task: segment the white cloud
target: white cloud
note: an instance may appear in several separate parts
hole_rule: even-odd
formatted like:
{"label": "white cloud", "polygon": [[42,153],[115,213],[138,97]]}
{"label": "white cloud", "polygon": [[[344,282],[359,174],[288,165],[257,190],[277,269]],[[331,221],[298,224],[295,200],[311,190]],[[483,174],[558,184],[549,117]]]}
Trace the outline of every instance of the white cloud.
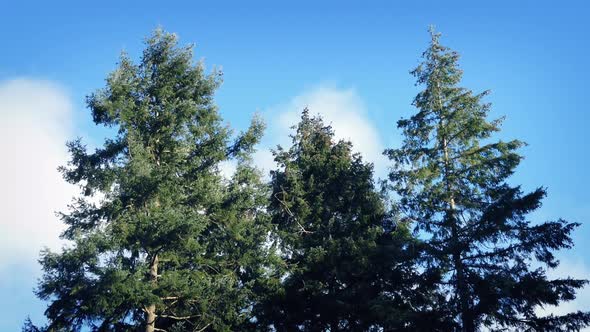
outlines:
{"label": "white cloud", "polygon": [[72,104],[63,90],[51,82],[25,79],[0,82],[0,154],[2,158],[0,165],[0,200],[2,207],[0,211],[0,267],[16,263],[22,263],[35,265],[40,249],[45,246],[55,249],[59,248],[61,243],[58,237],[63,227],[53,212],[65,209],[75,191],[73,186],[66,183],[56,169],[67,161],[66,140],[71,138],[71,122]]}
{"label": "white cloud", "polygon": [[265,112],[269,129],[266,139],[266,148],[260,148],[254,157],[255,163],[267,171],[274,168],[274,162],[271,154],[268,150],[279,144],[285,147],[290,145],[288,134],[293,132],[290,127],[298,123],[302,111],[306,106],[312,115],[320,114],[326,124],[331,124],[337,139],[351,140],[355,152],[360,152],[365,160],[374,163],[377,176],[383,176],[387,166],[387,159],[382,155],[384,145],[378,134],[378,130],[368,118],[365,104],[354,89],[341,89],[330,86],[323,85],[304,92],[285,103],[271,108]]}
{"label": "white cloud", "polygon": [[274,157],[269,149],[277,147],[275,143],[274,145],[270,145],[266,146],[264,145],[260,146],[253,156],[253,160],[254,164],[262,170],[264,175],[268,175],[268,171],[275,169]]}
{"label": "white cloud", "polygon": [[236,172],[237,166],[237,162],[234,160],[227,160],[220,162],[218,166],[219,171],[222,177],[226,179],[231,179],[232,175]]}

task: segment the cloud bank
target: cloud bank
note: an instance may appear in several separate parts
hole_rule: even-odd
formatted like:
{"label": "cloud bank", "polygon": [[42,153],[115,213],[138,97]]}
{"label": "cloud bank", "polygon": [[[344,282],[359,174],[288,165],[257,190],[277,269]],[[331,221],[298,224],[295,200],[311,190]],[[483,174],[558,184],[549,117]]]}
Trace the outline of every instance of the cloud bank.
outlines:
{"label": "cloud bank", "polygon": [[20,263],[35,265],[39,250],[46,246],[55,249],[60,247],[59,235],[63,226],[55,215],[55,211],[64,209],[74,193],[74,188],[62,179],[56,168],[67,161],[66,140],[71,138],[72,125],[71,121],[72,105],[66,93],[59,87],[51,82],[25,79],[0,82],[0,154],[2,158],[0,165],[0,201],[2,205],[0,212],[0,270],[9,264]]}
{"label": "cloud bank", "polygon": [[332,125],[336,138],[352,141],[354,152],[359,152],[365,160],[374,164],[376,175],[383,176],[387,168],[388,161],[382,154],[385,147],[374,124],[369,120],[367,108],[358,93],[353,89],[342,89],[325,85],[321,85],[303,92],[286,102],[270,108],[264,112],[269,129],[264,141],[263,145],[255,155],[255,163],[266,171],[271,170],[275,167],[272,155],[269,150],[279,144],[285,147],[290,146],[290,139],[288,135],[293,132],[292,127],[298,123],[303,109],[307,107],[312,115],[320,114],[325,123]]}

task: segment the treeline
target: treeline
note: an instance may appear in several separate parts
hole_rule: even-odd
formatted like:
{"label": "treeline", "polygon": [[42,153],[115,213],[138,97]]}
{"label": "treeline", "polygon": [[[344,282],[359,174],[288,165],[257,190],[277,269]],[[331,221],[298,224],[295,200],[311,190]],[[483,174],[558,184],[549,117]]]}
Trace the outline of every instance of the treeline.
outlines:
{"label": "treeline", "polygon": [[[524,142],[495,140],[493,135],[500,130],[501,120],[488,120],[490,105],[483,100],[488,92],[476,93],[460,86],[461,76],[457,53],[439,43],[439,34],[433,31],[422,62],[412,73],[423,90],[414,98],[415,114],[396,123],[404,138],[402,146],[384,151],[391,161],[388,180],[375,183],[372,165],[354,152],[350,142],[335,139],[333,131],[312,109],[303,111],[290,145],[273,151],[277,165],[268,182],[252,162],[252,154],[264,131],[264,123],[255,117],[247,131],[234,136],[218,113],[213,96],[222,79],[219,70],[207,74],[201,64],[195,64],[192,48],[179,46],[175,36],[158,30],[149,39],[138,64],[123,54],[116,70],[106,77],[106,86],[86,98],[95,124],[112,128],[116,133],[91,153],[79,139],[68,143],[72,160],[61,169],[65,180],[80,187],[82,194],[74,199],[68,211],[59,215],[67,227],[62,236],[70,243],[60,253],[43,251],[40,260],[44,273],[35,294],[47,302],[47,326],[37,327],[27,320],[23,331],[504,331],[576,331],[590,324],[590,313],[581,311],[560,315],[547,314],[541,309],[574,299],[576,291],[588,282],[569,278],[549,280],[546,270],[557,267],[556,250],[573,247],[571,233],[579,224],[564,221],[530,222],[526,215],[539,208],[546,193],[542,187],[528,193],[507,182],[522,158],[518,151]],[[221,175],[220,162],[235,161],[236,171],[229,179]]]}

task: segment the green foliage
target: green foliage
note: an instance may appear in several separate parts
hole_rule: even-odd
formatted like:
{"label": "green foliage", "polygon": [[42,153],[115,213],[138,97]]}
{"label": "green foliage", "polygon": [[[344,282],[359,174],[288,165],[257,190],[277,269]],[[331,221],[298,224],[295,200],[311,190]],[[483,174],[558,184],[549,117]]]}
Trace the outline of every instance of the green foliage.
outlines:
{"label": "green foliage", "polygon": [[[71,242],[61,253],[43,252],[41,262],[44,272],[37,291],[39,297],[50,302],[46,314],[49,320],[48,331],[63,329],[77,331],[89,329],[99,331],[162,330],[235,330],[248,321],[254,286],[265,274],[264,266],[269,258],[263,245],[269,231],[268,218],[264,212],[268,191],[257,170],[250,166],[249,157],[265,126],[256,118],[249,129],[232,142],[230,130],[224,126],[213,102],[213,95],[222,80],[219,70],[206,75],[202,64],[194,65],[192,47],[179,47],[175,36],[158,30],[148,39],[140,63],[135,65],[126,54],[122,56],[117,69],[107,77],[105,88],[89,96],[87,102],[96,124],[114,128],[117,133],[91,154],[79,139],[68,144],[72,156],[69,165],[61,169],[66,181],[80,186],[83,193],[61,217],[68,227],[62,236]],[[219,163],[234,159],[238,169],[231,179],[225,180],[219,172]]]}
{"label": "green foliage", "polygon": [[272,172],[272,196],[269,210],[278,232],[278,241],[286,266],[281,287],[277,287],[262,312],[260,320],[280,331],[330,331],[371,330],[386,326],[390,329],[411,325],[417,317],[416,311],[428,292],[410,289],[419,276],[413,269],[412,260],[417,244],[403,225],[395,229],[385,209],[383,198],[375,190],[373,182],[373,166],[362,161],[360,155],[352,153],[351,143],[343,141],[335,142],[331,128],[323,124],[321,118],[310,117],[305,109],[293,140],[293,144],[287,151],[280,147],[274,154],[280,169]]}
{"label": "green foliage", "polygon": [[490,104],[481,101],[488,93],[475,94],[459,85],[462,73],[458,66],[458,54],[439,44],[439,34],[431,31],[432,40],[430,46],[423,55],[424,62],[412,72],[418,83],[426,88],[415,97],[414,104],[419,111],[410,118],[397,122],[405,138],[401,148],[385,151],[394,163],[390,178],[393,188],[400,198],[398,207],[404,219],[413,222],[416,233],[428,243],[421,266],[428,269],[439,269],[443,276],[438,290],[446,296],[451,320],[455,322],[454,330],[474,331],[484,327],[490,330],[510,329],[544,331],[578,330],[590,323],[590,313],[580,312],[568,315],[541,317],[536,309],[574,299],[575,290],[586,284],[585,280],[564,279],[548,280],[545,269],[557,267],[558,262],[554,255],[555,250],[572,247],[571,232],[579,225],[561,220],[535,224],[526,219],[526,215],[540,207],[542,198],[547,194],[541,187],[528,194],[506,182],[522,158],[516,151],[525,143],[516,140],[491,142],[492,135],[500,129],[501,120],[487,121]]}
{"label": "green foliage", "polygon": [[[488,121],[490,105],[482,101],[488,92],[477,94],[460,86],[459,55],[438,43],[440,35],[431,30],[432,40],[421,65],[412,72],[424,89],[413,101],[418,113],[397,123],[405,138],[401,148],[385,151],[393,163],[388,185],[397,201],[390,207],[388,192],[376,191],[372,166],[352,151],[351,142],[336,141],[331,127],[304,111],[289,149],[278,147],[274,154],[279,169],[273,171],[270,186],[262,180],[259,171],[251,165],[251,155],[265,128],[260,118],[254,118],[248,130],[235,137],[223,123],[212,98],[222,79],[217,69],[207,74],[202,63],[194,64],[192,47],[179,47],[175,36],[158,30],[148,40],[139,64],[123,54],[116,70],[107,77],[106,87],[90,95],[86,100],[95,124],[111,128],[113,135],[92,153],[79,139],[68,143],[72,161],[61,169],[65,180],[80,187],[81,195],[73,200],[68,212],[58,214],[67,226],[62,236],[69,244],[59,253],[43,250],[40,261],[44,272],[36,294],[48,302],[46,327],[36,327],[27,319],[22,331],[293,331],[549,331],[578,330],[590,324],[590,312],[576,312],[564,315],[541,315],[539,309],[574,299],[576,291],[588,282],[570,278],[550,280],[546,271],[559,265],[554,252],[572,247],[571,232],[579,225],[561,220],[533,224],[525,216],[539,208],[546,193],[543,187],[528,193],[507,182],[520,162],[521,141],[492,141],[493,134],[500,130],[501,120]],[[235,162],[236,172],[226,179],[219,170],[224,162]]]}

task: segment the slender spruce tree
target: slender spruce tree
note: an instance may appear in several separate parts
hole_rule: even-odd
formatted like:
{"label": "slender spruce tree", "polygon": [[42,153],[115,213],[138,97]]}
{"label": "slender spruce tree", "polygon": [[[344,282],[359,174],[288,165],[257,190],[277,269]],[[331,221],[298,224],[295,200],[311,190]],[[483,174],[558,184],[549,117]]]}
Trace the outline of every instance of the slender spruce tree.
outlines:
{"label": "slender spruce tree", "polygon": [[[106,87],[87,97],[87,103],[96,124],[111,128],[115,134],[106,140],[103,146],[90,153],[79,139],[68,143],[72,161],[61,170],[66,181],[80,186],[82,194],[60,218],[68,225],[63,235],[69,244],[59,253],[44,251],[40,260],[44,271],[36,295],[50,302],[45,313],[49,322],[46,331],[222,331],[239,330],[241,325],[248,322],[254,296],[251,291],[265,272],[266,252],[263,245],[269,230],[265,209],[268,190],[255,169],[250,166],[249,157],[263,130],[263,124],[256,118],[249,129],[234,139],[222,120],[213,101],[214,92],[220,83],[221,73],[215,70],[206,75],[203,65],[194,63],[192,47],[179,47],[175,35],[158,30],[147,40],[140,62],[135,65],[127,55],[122,56],[116,70],[107,77]],[[236,160],[238,171],[227,181],[220,172],[220,162]],[[26,330],[36,330],[29,321]]]}
{"label": "slender spruce tree", "polygon": [[495,331],[515,330],[522,331],[554,331],[577,330],[590,324],[590,312],[575,312],[563,315],[541,315],[538,308],[575,299],[575,290],[584,286],[588,281],[569,278],[552,280],[547,277],[546,270],[557,267],[559,263],[554,254],[556,250],[572,247],[571,233],[579,224],[562,220],[534,223],[527,219],[527,214],[539,208],[546,192],[543,187],[528,193],[507,182],[522,158],[517,151],[524,143],[520,141],[492,141],[492,135],[500,130],[501,120],[488,121],[489,104],[481,101],[489,92],[477,94],[459,86],[462,75],[458,65],[459,55],[439,43],[440,34],[431,29],[431,44],[423,54],[424,60],[412,73],[424,90],[417,95],[413,103],[418,113],[397,123],[404,136],[402,147],[385,151],[394,164],[390,177],[393,188],[399,196],[399,209],[404,219],[414,224],[416,233],[427,243],[422,267],[440,269],[443,276],[438,290],[445,296],[455,331],[476,331],[484,329]]}
{"label": "slender spruce tree", "polygon": [[400,225],[396,228],[386,210],[383,198],[374,186],[372,164],[364,162],[359,154],[353,154],[351,142],[335,141],[333,130],[318,117],[313,117],[305,110],[292,138],[292,145],[289,149],[277,148],[274,158],[280,167],[272,173],[272,193],[269,211],[278,233],[278,241],[286,267],[281,278],[282,282],[272,291],[260,315],[261,329],[270,326],[277,331],[366,331],[383,329],[392,330],[411,330],[418,322],[418,307],[429,302],[427,290],[413,288],[419,276],[413,268],[414,247],[419,244],[414,242],[408,229]]}

